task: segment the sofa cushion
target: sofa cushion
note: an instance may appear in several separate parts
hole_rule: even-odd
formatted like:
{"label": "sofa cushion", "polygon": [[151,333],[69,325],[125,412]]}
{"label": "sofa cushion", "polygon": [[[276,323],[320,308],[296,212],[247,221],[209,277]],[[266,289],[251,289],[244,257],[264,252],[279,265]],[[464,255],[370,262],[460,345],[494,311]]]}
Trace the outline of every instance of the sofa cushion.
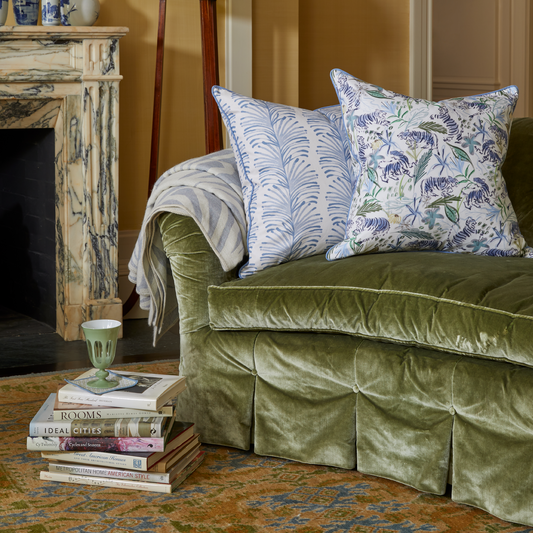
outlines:
{"label": "sofa cushion", "polygon": [[405,252],[393,254],[372,254],[347,258],[341,261],[330,262],[322,255],[291,262],[258,273],[248,278],[209,287],[208,303],[211,328],[222,330],[260,330],[334,332],[463,354],[511,361],[533,367],[531,343],[533,336],[533,261],[515,257],[506,258],[481,256],[470,254],[453,254]]}
{"label": "sofa cushion", "polygon": [[343,109],[344,119],[351,145],[351,156],[362,168],[362,175],[353,198],[347,223],[345,239],[328,251],[327,257],[332,260],[353,255],[376,252],[427,250],[502,256],[522,256],[533,251],[526,246],[500,170],[506,156],[512,116],[518,97],[518,89],[513,86],[485,94],[434,102],[404,96],[361,81],[340,70],[333,70],[332,78]]}
{"label": "sofa cushion", "polygon": [[350,158],[347,153],[337,124],[329,118],[330,112],[322,113],[258,100],[215,86],[212,91],[230,135],[241,181],[247,225],[248,262],[239,270],[239,276],[243,278],[273,265],[325,252],[330,247],[343,239],[353,188]]}

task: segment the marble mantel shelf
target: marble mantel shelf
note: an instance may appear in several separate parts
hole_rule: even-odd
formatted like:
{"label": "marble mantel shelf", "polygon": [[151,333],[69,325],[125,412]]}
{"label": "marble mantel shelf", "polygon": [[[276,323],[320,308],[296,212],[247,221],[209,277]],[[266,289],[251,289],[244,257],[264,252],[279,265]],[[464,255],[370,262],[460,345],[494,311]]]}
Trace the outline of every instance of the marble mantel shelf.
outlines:
{"label": "marble mantel shelf", "polygon": [[105,38],[114,37],[119,38],[124,36],[128,33],[129,29],[125,27],[76,26],[0,26],[0,39],[10,38],[11,39],[49,39],[53,40],[57,39],[96,38]]}
{"label": "marble mantel shelf", "polygon": [[122,319],[122,303],[118,297],[118,137],[120,65],[119,56],[119,41],[129,30],[123,27],[76,27],[4,26],[0,29],[0,129],[21,128],[53,128],[55,133],[56,275],[56,314],[57,330],[65,340],[76,340],[82,337],[80,324],[87,320],[102,318]]}

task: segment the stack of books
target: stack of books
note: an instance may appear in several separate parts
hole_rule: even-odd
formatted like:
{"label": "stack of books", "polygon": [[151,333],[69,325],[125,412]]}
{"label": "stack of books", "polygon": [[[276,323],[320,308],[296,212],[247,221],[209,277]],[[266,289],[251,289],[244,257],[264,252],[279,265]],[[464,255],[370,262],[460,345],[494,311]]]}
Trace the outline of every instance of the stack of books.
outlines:
{"label": "stack of books", "polygon": [[[139,380],[134,387],[95,395],[70,383],[59,387],[57,393],[50,394],[30,424],[27,448],[32,451],[41,451],[42,457],[49,461],[48,470],[40,472],[40,478],[44,480],[170,493],[186,479],[203,461],[205,452],[200,450],[199,435],[194,432],[194,424],[176,420],[173,402],[176,396],[186,388],[184,377],[121,371],[115,373]],[[94,368],[78,378],[82,379],[94,373]]]}

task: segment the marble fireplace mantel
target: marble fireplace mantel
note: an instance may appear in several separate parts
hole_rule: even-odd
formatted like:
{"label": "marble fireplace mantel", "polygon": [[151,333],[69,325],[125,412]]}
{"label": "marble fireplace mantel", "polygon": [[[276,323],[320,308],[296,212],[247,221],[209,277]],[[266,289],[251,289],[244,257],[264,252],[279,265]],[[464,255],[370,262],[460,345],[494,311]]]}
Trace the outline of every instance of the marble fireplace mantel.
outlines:
{"label": "marble fireplace mantel", "polygon": [[80,324],[86,320],[101,318],[122,319],[122,303],[118,297],[118,154],[119,82],[122,78],[119,69],[119,41],[129,30],[122,27],[82,27],[4,26],[0,29],[0,129],[21,128],[53,128],[55,132],[56,290],[57,332],[66,340],[81,339]]}

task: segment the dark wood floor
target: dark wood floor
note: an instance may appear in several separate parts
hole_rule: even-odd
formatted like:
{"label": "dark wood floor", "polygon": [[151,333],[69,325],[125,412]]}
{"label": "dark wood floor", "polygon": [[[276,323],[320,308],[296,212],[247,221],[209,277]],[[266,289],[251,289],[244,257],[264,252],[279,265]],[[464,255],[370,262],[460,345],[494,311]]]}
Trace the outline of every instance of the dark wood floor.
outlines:
{"label": "dark wood floor", "polygon": [[[4,308],[0,308],[0,377],[14,376],[71,369],[87,368],[91,366],[84,341],[65,342],[50,326]],[[179,359],[179,336],[171,332],[166,333],[154,348],[152,344],[153,332],[146,319],[124,320],[123,327],[123,338],[118,341],[114,365],[118,364],[175,359]]]}

